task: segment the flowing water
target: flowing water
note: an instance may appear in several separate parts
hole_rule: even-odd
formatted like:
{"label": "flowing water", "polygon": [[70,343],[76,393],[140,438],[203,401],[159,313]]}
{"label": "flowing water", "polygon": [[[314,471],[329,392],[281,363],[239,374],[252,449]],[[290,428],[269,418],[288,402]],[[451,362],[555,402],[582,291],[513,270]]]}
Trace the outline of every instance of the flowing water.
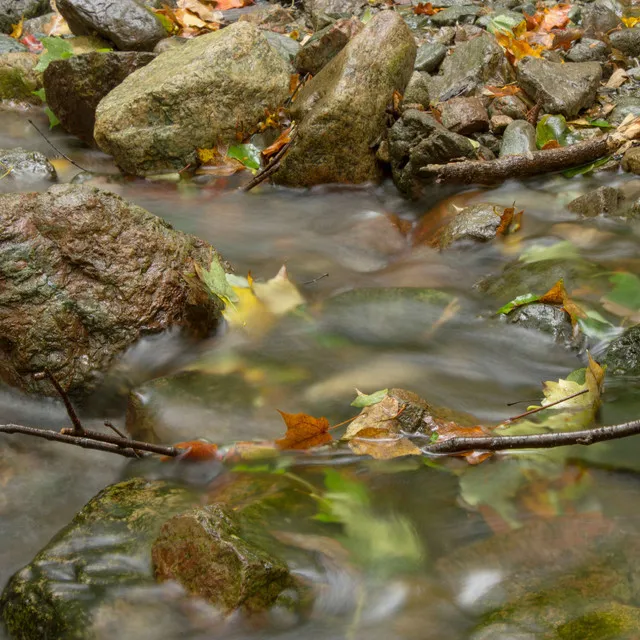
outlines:
{"label": "flowing water", "polygon": [[[247,176],[187,181],[122,179],[108,157],[57,130],[47,133],[54,145],[93,175],[88,175],[65,160],[54,160],[61,182],[76,181],[111,190],[216,247],[238,272],[267,280],[284,264],[312,308],[320,308],[330,296],[356,289],[400,287],[439,289],[457,300],[445,320],[420,303],[392,304],[385,298],[320,314],[316,323],[283,321],[268,332],[249,338],[225,331],[194,350],[173,334],[142,342],[124,358],[149,378],[156,370],[191,370],[193,384],[177,393],[145,386],[141,398],[153,403],[168,442],[203,437],[219,443],[281,437],[284,428],[276,409],[327,416],[333,424],[350,417],[355,387],[368,393],[393,386],[410,389],[435,404],[474,414],[484,424],[499,422],[539,399],[541,381],[557,379],[584,365],[584,358],[556,344],[550,336],[496,320],[492,314],[502,303],[473,287],[476,282],[500,271],[526,249],[565,241],[562,251],[575,251],[604,271],[639,272],[640,225],[600,220],[579,221],[564,206],[575,197],[602,184],[619,185],[629,193],[638,192],[638,182],[627,175],[606,173],[570,180],[555,176],[524,183],[511,182],[492,190],[430,190],[420,202],[403,201],[390,183],[370,188],[320,188],[305,192],[263,187],[246,194],[236,190]],[[545,590],[579,573],[597,557],[587,542],[583,554],[567,553],[592,522],[607,523],[617,541],[638,530],[637,505],[640,494],[639,440],[635,438],[617,444],[597,445],[580,462],[570,461],[552,489],[538,481],[518,507],[517,523],[496,516],[495,505],[474,508],[460,497],[459,467],[446,471],[416,461],[304,460],[295,464],[295,477],[321,491],[326,466],[336,465],[345,483],[358,481],[369,495],[360,517],[370,536],[345,522],[345,529],[309,520],[309,512],[274,519],[273,530],[287,529],[290,548],[308,548],[310,536],[319,536],[314,564],[293,555],[289,560],[297,573],[315,587],[316,602],[308,615],[275,615],[265,621],[216,627],[205,610],[186,612],[168,607],[160,622],[144,611],[148,601],[162,601],[166,590],[149,589],[131,596],[138,606],[120,627],[104,630],[104,637],[215,637],[253,638],[542,638],[528,622],[516,632],[510,621],[486,634],[471,630],[486,610],[486,596],[504,603],[510,591]],[[0,585],[22,566],[102,487],[136,473],[159,473],[151,468],[103,454],[15,436],[3,436],[0,448]],[[409,239],[404,230],[443,205],[451,206],[487,202],[524,209],[522,230],[506,240],[442,253]],[[0,421],[55,428],[66,425],[64,410],[57,400],[28,397],[0,388]],[[22,147],[58,157],[26,119],[47,128],[39,114],[1,112],[0,148]],[[607,385],[601,419],[603,425],[638,418],[639,386],[629,379]],[[87,419],[98,423],[102,413],[124,418],[122,398],[107,391]],[[536,558],[535,588],[515,579],[528,555]],[[472,476],[493,491],[489,477],[502,461],[485,462],[487,471]],[[581,293],[597,310],[599,297],[583,283]],[[332,536],[350,553],[347,559],[330,551]],[[220,471],[216,466],[195,482],[201,489]],[[585,602],[578,599],[570,604],[577,618],[585,612]],[[208,375],[215,375],[216,390],[197,382]],[[0,191],[16,189],[9,180],[2,180]],[[603,346],[592,340],[591,349],[598,356]],[[513,480],[496,474],[498,486]],[[568,495],[579,486],[582,493],[575,500]]]}

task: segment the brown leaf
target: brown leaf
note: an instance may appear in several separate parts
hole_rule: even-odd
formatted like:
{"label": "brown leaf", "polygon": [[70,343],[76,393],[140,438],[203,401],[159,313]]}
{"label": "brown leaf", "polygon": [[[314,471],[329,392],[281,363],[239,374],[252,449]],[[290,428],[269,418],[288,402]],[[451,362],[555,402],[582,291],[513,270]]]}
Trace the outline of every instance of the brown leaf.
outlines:
{"label": "brown leaf", "polygon": [[292,128],[290,125],[288,128],[284,130],[276,140],[262,151],[262,154],[265,159],[267,159],[272,156],[279,152],[285,145],[291,143],[291,138],[290,136]]}
{"label": "brown leaf", "polygon": [[359,455],[369,455],[375,459],[384,460],[410,455],[421,455],[422,451],[410,440],[388,429],[371,427],[367,427],[360,430],[354,438],[349,441],[349,445],[352,451]]}
{"label": "brown leaf", "polygon": [[284,437],[275,441],[275,444],[281,449],[290,449],[303,450],[323,445],[332,441],[332,436],[328,431],[330,427],[328,420],[324,417],[320,418],[316,418],[303,413],[292,414],[279,411],[287,427],[287,431]]}
{"label": "brown leaf", "polygon": [[215,6],[216,10],[223,11],[235,8],[240,8],[252,5],[255,3],[255,0],[215,0]]}
{"label": "brown leaf", "polygon": [[485,91],[489,94],[495,97],[502,97],[514,95],[521,93],[521,88],[514,84],[509,85],[501,86],[493,86],[489,85],[485,87]]}
{"label": "brown leaf", "polygon": [[579,319],[587,316],[582,308],[570,298],[564,286],[562,278],[547,292],[540,297],[538,302],[546,304],[562,306],[563,310],[570,316],[572,324],[575,325]]}
{"label": "brown leaf", "polygon": [[[182,460],[201,461],[212,460],[218,458],[218,449],[217,445],[208,443],[198,440],[180,442],[173,446],[177,449],[184,450],[184,452],[177,457]],[[165,456],[161,459],[166,462],[175,458],[171,457]]]}
{"label": "brown leaf", "polygon": [[500,219],[500,223],[496,231],[497,235],[508,235],[517,232],[521,227],[521,221],[524,212],[522,210],[516,213],[515,211],[515,207],[508,207],[503,210]]}
{"label": "brown leaf", "polygon": [[413,9],[414,14],[421,15],[426,15],[431,16],[442,10],[441,8],[433,8],[431,1],[426,3],[418,3]]}

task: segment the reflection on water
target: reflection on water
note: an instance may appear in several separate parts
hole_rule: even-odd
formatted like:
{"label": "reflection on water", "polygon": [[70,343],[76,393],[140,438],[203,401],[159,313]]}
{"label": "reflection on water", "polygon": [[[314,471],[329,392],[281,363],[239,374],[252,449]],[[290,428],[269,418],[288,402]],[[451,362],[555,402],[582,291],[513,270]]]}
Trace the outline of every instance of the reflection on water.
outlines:
{"label": "reflection on water", "polygon": [[[76,180],[114,191],[171,222],[174,226],[210,241],[240,273],[271,278],[284,263],[310,305],[305,318],[286,318],[266,335],[252,339],[223,332],[195,350],[172,334],[145,340],[123,356],[120,370],[127,370],[126,382],[115,375],[87,409],[94,416],[116,414],[124,421],[125,391],[134,386],[140,406],[153,418],[156,437],[173,442],[203,436],[218,442],[279,437],[283,428],[276,409],[325,415],[334,422],[350,417],[348,406],[356,387],[367,392],[394,386],[410,388],[434,403],[470,412],[483,421],[500,421],[515,412],[507,403],[537,401],[541,380],[561,377],[582,364],[579,356],[561,348],[548,335],[501,322],[493,316],[499,302],[472,286],[481,278],[498,272],[530,245],[570,241],[586,260],[637,272],[638,226],[576,220],[564,207],[571,199],[600,184],[619,184],[630,193],[638,193],[638,181],[622,175],[605,175],[568,181],[552,177],[467,194],[464,201],[512,205],[525,210],[523,230],[511,241],[441,254],[427,246],[413,246],[404,229],[453,191],[433,191],[417,204],[401,200],[390,185],[363,189],[326,188],[303,192],[264,187],[246,195],[234,190],[245,176],[201,184],[122,179],[107,157],[55,129],[47,134],[55,145],[95,176],[85,175],[66,161],[55,161],[61,181]],[[345,563],[320,550],[312,560],[290,559],[299,576],[316,586],[315,610],[303,620],[282,610],[262,625],[244,621],[222,623],[206,604],[175,594],[176,585],[139,588],[109,594],[124,613],[117,624],[107,614],[95,622],[102,638],[209,638],[212,627],[228,638],[376,638],[486,638],[542,637],[531,618],[530,592],[553,595],[555,586],[565,585],[604,549],[619,554],[619,544],[638,529],[635,505],[639,488],[636,476],[593,470],[589,520],[560,519],[553,525],[544,524],[552,509],[535,484],[527,498],[521,538],[515,532],[492,537],[492,513],[468,509],[459,503],[458,467],[444,471],[414,465],[404,472],[390,473],[391,466],[359,463],[351,471],[367,485],[372,505],[368,514],[383,536],[401,530],[393,523],[408,522],[425,556],[417,571],[374,572],[372,559],[356,567],[352,554]],[[101,488],[138,468],[108,456],[12,436],[0,441],[0,584],[25,563]],[[67,424],[59,403],[0,390],[2,421],[58,428]],[[340,306],[327,298],[358,288],[436,288],[455,301],[455,314],[440,324],[442,309],[411,300],[379,297]],[[0,148],[25,147],[55,158],[55,153],[27,122],[29,116],[44,128],[40,115],[2,112],[0,126]],[[633,385],[612,385],[603,405],[605,422],[636,418],[640,395]],[[637,471],[637,443],[596,446],[583,456],[603,470],[617,462],[628,471]],[[307,516],[285,522],[287,532],[340,538],[341,529],[309,524]],[[513,608],[487,624],[491,634],[472,630],[483,614],[507,603]],[[558,505],[580,483],[565,479]],[[311,464],[302,474],[318,486],[320,473]],[[196,482],[208,485],[220,470],[208,470]],[[169,383],[146,381],[172,372],[180,374]],[[583,285],[584,299],[597,302],[598,292]],[[627,608],[639,604],[631,595],[616,601]],[[561,567],[555,561],[573,547],[573,553]],[[409,542],[386,539],[390,550]],[[534,548],[537,568],[524,561]],[[2,192],[15,189],[7,179],[0,182]],[[567,604],[582,615],[584,602]],[[556,615],[547,607],[541,617]]]}

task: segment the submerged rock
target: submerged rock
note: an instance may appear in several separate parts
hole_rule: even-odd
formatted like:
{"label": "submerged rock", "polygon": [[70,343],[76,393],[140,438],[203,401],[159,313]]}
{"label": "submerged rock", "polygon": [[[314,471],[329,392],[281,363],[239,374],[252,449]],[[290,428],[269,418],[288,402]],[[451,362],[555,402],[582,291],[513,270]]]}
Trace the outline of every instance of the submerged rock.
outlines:
{"label": "submerged rock", "polygon": [[602,69],[600,64],[596,62],[572,63],[556,63],[533,57],[524,57],[517,66],[518,80],[521,87],[549,113],[559,113],[567,117],[577,115],[579,111],[592,105],[602,77]]}
{"label": "submerged rock", "polygon": [[413,70],[416,48],[413,36],[400,16],[392,11],[383,11],[372,18],[361,32],[302,89],[292,108],[292,117],[299,123],[297,137],[274,177],[277,183],[290,186],[310,186],[326,183],[360,183],[378,179],[380,174],[375,155],[375,146],[380,140],[385,130],[385,111],[395,90],[403,92]]}
{"label": "submerged rock", "polygon": [[114,43],[119,50],[152,51],[156,43],[168,35],[159,18],[141,3],[136,0],[57,0],[57,8],[75,35],[98,35]]}
{"label": "submerged rock", "polygon": [[14,100],[40,104],[41,100],[32,93],[42,87],[42,74],[34,70],[38,60],[38,55],[27,52],[16,52],[0,54],[0,100]]}
{"label": "submerged rock", "polygon": [[193,259],[208,266],[212,249],[207,243],[177,231],[159,218],[111,193],[76,185],[58,185],[43,193],[7,194],[0,197],[0,273],[3,283],[0,300],[0,380],[27,391],[42,393],[47,386],[33,380],[33,374],[47,367],[70,393],[80,396],[98,382],[99,372],[106,370],[116,355],[143,336],[177,326],[194,338],[206,337],[217,325],[220,318],[220,306],[195,279],[185,278],[193,269]]}
{"label": "submerged rock", "polygon": [[75,517],[69,525],[60,531],[32,562],[13,576],[0,597],[0,616],[12,636],[26,640],[40,640],[44,638],[92,638],[91,625],[93,613],[103,599],[108,588],[123,589],[130,585],[153,584],[154,578],[149,556],[150,545],[167,519],[193,504],[194,499],[188,490],[163,481],[150,482],[143,479],[133,479],[106,488],[90,501]]}
{"label": "submerged rock", "polygon": [[49,181],[54,182],[57,177],[55,169],[46,157],[42,153],[38,152],[28,151],[22,148],[8,149],[0,149],[0,175],[10,172],[3,179],[10,183],[18,183],[22,185],[32,182]]}
{"label": "submerged rock", "polygon": [[156,579],[160,581],[177,580],[190,594],[199,595],[226,612],[230,612],[241,607],[250,611],[261,611],[272,605],[280,593],[291,585],[291,577],[285,563],[255,544],[241,537],[240,526],[233,514],[219,505],[210,505],[176,515],[164,524],[160,534],[153,544],[152,555]]}
{"label": "submerged rock", "polygon": [[619,210],[623,196],[619,189],[612,187],[604,186],[596,189],[576,198],[566,206],[569,210],[583,217],[595,217],[602,214],[606,216],[614,216]]}
{"label": "submerged rock", "polygon": [[94,52],[74,56],[70,58],[51,61],[43,75],[43,79],[48,105],[57,116],[63,128],[89,144],[94,144],[93,133],[95,122],[95,112],[100,100],[134,71],[144,66],[153,60],[155,56],[150,53],[128,52],[108,52],[102,53]]}
{"label": "submerged rock", "polygon": [[437,245],[440,249],[444,249],[466,244],[489,241],[495,238],[501,221],[502,208],[489,204],[481,204],[465,208],[448,224],[441,231]]}
{"label": "submerged rock", "polygon": [[221,143],[234,143],[239,122],[248,130],[264,117],[265,109],[272,109],[283,103],[289,92],[290,66],[270,45],[262,32],[248,22],[238,22],[222,30],[196,38],[179,48],[160,54],[149,64],[130,75],[101,101],[96,112],[95,139],[102,150],[113,155],[118,164],[125,172],[140,175],[179,169],[197,162],[196,148],[209,148]]}
{"label": "submerged rock", "polygon": [[468,138],[450,131],[425,112],[409,109],[402,116],[391,128],[388,135],[392,171],[395,184],[406,195],[417,195],[421,190],[420,168],[428,164],[437,163],[445,163],[455,158],[465,157],[470,158],[475,155],[475,147]]}
{"label": "submerged rock", "polygon": [[37,17],[50,11],[50,5],[49,0],[0,0],[0,33],[11,33],[14,24],[18,24],[22,18],[27,19]]}
{"label": "submerged rock", "polygon": [[608,367],[608,372],[615,375],[640,376],[640,325],[636,325],[629,328],[620,336],[611,342],[604,357],[604,362]]}

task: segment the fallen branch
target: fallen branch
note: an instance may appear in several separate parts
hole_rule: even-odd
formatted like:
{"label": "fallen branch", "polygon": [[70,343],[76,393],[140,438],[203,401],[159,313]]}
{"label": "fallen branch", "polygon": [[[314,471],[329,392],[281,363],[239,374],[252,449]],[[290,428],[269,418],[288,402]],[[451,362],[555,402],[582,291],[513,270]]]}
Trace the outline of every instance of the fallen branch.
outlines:
{"label": "fallen branch", "polygon": [[598,139],[585,141],[568,146],[532,152],[528,154],[510,155],[487,161],[467,161],[444,164],[429,164],[419,169],[419,175],[428,182],[454,184],[492,184],[515,178],[519,178],[564,170],[593,162],[605,156],[615,153],[625,143],[636,138],[640,133],[640,117],[623,122],[614,133]]}
{"label": "fallen branch", "polygon": [[50,381],[56,391],[60,396],[64,404],[67,413],[73,425],[73,435],[82,435],[85,431],[77,415],[68,395],[50,371],[45,369],[43,372],[38,373],[33,376],[35,380],[42,380],[46,378]]}
{"label": "fallen branch", "polygon": [[640,434],[640,419],[631,422],[570,432],[550,433],[528,435],[506,436],[455,437],[439,441],[422,447],[422,451],[426,454],[449,454],[473,451],[495,451],[521,449],[552,448],[563,446],[580,445],[589,445]]}

